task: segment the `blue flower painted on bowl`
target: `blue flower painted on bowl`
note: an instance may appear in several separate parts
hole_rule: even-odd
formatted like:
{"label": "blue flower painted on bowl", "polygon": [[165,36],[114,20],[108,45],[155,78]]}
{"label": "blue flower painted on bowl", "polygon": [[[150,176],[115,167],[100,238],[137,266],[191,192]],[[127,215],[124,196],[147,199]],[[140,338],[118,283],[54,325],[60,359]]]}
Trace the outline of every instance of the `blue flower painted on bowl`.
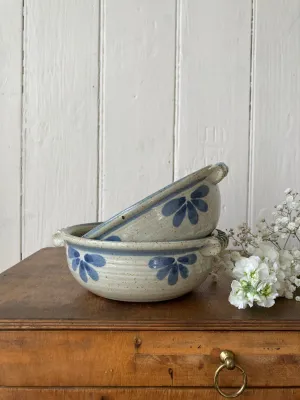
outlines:
{"label": "blue flower painted on bowl", "polygon": [[168,285],[174,285],[177,283],[179,274],[185,280],[189,275],[189,271],[186,265],[191,265],[195,263],[198,257],[194,254],[189,254],[184,256],[181,256],[176,259],[173,257],[156,257],[152,258],[149,262],[149,267],[153,269],[157,269],[158,270],[156,275],[159,280],[163,280],[168,276]]}
{"label": "blue flower painted on bowl", "polygon": [[86,253],[82,259],[79,252],[75,249],[69,246],[68,249],[68,256],[72,261],[72,269],[76,272],[79,266],[79,274],[81,279],[86,283],[88,282],[88,277],[95,281],[99,280],[98,272],[93,267],[102,267],[107,263],[104,257],[100,255]]}
{"label": "blue flower painted on bowl", "polygon": [[174,214],[173,220],[173,224],[175,227],[179,227],[184,219],[187,212],[189,220],[192,225],[196,225],[198,222],[198,210],[201,212],[208,212],[208,205],[202,198],[206,196],[209,192],[209,187],[206,185],[202,185],[192,192],[189,200],[184,196],[177,198],[171,200],[164,205],[161,213],[165,216],[170,216]]}

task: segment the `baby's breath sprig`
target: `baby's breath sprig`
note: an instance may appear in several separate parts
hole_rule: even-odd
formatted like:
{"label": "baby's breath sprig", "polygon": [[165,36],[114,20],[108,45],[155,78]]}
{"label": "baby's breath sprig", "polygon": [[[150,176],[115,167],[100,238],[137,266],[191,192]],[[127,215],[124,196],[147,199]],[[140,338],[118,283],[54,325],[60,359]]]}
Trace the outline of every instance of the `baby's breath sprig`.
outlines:
{"label": "baby's breath sprig", "polygon": [[230,303],[240,308],[251,307],[255,304],[266,307],[270,307],[274,304],[277,297],[294,298],[300,302],[300,296],[295,296],[296,289],[300,287],[300,194],[289,188],[285,190],[285,198],[283,202],[274,206],[275,210],[272,214],[272,222],[270,223],[265,219],[261,219],[256,226],[258,231],[253,232],[247,223],[243,223],[235,230],[231,228],[227,230],[227,234],[235,251],[225,252],[214,260],[217,268],[224,268],[229,271],[235,279],[232,283],[232,289],[229,299]]}

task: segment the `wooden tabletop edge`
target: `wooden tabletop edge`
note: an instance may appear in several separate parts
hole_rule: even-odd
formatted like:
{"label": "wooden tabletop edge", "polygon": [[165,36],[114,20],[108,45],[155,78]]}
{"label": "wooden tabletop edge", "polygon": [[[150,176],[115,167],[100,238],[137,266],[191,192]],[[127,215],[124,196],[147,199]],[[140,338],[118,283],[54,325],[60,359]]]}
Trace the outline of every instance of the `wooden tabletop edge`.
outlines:
{"label": "wooden tabletop edge", "polygon": [[76,320],[75,322],[63,320],[53,320],[49,321],[37,320],[0,320],[0,330],[88,330],[101,330],[118,331],[122,330],[133,331],[150,331],[162,330],[183,331],[187,330],[192,331],[207,331],[211,330],[216,331],[240,331],[248,330],[263,331],[267,330],[288,331],[295,331],[300,330],[300,322],[292,321],[263,321],[244,321],[242,323],[223,321],[216,321],[215,323],[211,321],[205,321],[200,324],[195,323],[181,322],[177,321],[173,323],[156,323],[149,321],[142,322],[140,321],[127,323],[118,321],[106,323],[97,321]]}

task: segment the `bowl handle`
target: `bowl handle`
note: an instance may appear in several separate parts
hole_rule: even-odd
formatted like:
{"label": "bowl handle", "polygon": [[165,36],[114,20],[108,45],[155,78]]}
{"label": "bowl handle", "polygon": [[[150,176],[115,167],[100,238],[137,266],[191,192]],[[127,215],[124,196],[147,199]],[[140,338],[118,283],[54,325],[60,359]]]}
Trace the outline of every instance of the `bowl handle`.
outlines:
{"label": "bowl handle", "polygon": [[52,238],[54,246],[57,247],[63,247],[64,245],[64,240],[62,235],[62,231],[61,230],[57,230],[57,232],[53,234]]}
{"label": "bowl handle", "polygon": [[228,172],[228,168],[226,164],[222,162],[215,164],[211,169],[211,171],[207,177],[207,180],[216,185],[217,184],[227,176]]}
{"label": "bowl handle", "polygon": [[218,255],[221,251],[225,250],[228,245],[228,237],[223,231],[217,230],[217,235],[215,236],[210,236],[206,238],[202,239],[200,251],[203,256],[214,256]]}

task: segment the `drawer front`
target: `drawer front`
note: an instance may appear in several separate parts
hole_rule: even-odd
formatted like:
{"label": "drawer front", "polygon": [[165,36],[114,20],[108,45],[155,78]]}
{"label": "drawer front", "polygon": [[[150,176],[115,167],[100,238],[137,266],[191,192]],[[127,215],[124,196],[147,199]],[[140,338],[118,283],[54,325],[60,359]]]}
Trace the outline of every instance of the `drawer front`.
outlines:
{"label": "drawer front", "polygon": [[[0,336],[0,386],[137,386],[146,386],[213,387],[213,376],[220,363],[219,356],[221,350],[228,349],[235,353],[237,362],[247,373],[249,387],[275,387],[300,386],[300,333],[295,332],[144,332],[50,331],[1,331]],[[230,387],[239,387],[242,381],[241,373],[236,369],[232,371],[224,370],[220,373],[220,385]]]}
{"label": "drawer front", "polygon": [[[220,400],[221,396],[213,389],[156,389],[151,388],[139,389],[84,389],[80,388],[68,389],[33,389],[11,388],[0,388],[0,396],[1,400],[88,400],[177,400]],[[243,400],[300,400],[300,389],[248,389],[245,393],[237,398]]]}

